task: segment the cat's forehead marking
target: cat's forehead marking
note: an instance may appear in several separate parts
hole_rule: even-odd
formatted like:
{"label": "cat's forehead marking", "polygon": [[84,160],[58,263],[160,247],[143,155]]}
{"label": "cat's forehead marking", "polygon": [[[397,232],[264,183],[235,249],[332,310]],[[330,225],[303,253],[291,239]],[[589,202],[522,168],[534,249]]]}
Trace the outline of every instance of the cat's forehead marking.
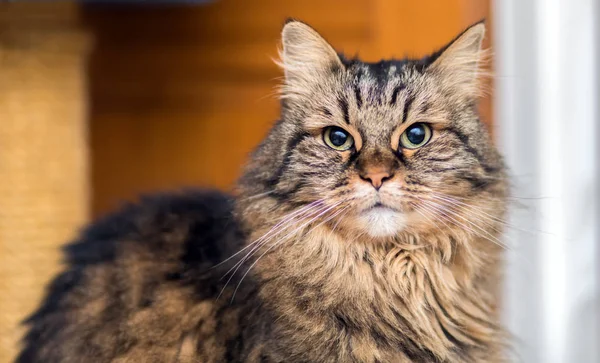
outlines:
{"label": "cat's forehead marking", "polygon": [[352,103],[351,116],[352,123],[357,127],[366,141],[383,145],[389,145],[389,138],[398,125],[404,121],[410,109],[413,98],[408,82],[410,81],[406,74],[407,61],[395,61],[386,60],[375,63],[354,62],[348,69],[351,74],[351,87],[347,87],[347,97],[357,100]]}
{"label": "cat's forehead marking", "polygon": [[349,70],[353,75],[353,86],[355,90],[355,94],[361,97],[360,107],[362,107],[362,98],[364,98],[371,107],[380,107],[388,105],[393,106],[398,99],[398,92],[406,88],[408,77],[405,75],[408,61],[384,60],[374,63],[357,62],[352,64]]}

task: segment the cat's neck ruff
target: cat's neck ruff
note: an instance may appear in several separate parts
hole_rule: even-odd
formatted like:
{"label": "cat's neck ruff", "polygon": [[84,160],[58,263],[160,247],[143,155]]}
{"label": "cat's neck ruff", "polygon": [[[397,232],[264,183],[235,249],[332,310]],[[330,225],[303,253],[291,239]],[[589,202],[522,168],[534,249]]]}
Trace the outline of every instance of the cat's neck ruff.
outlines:
{"label": "cat's neck ruff", "polygon": [[[282,315],[292,311],[296,314],[302,314],[306,311],[317,311],[325,325],[341,316],[370,328],[372,334],[383,336],[391,346],[405,340],[416,341],[435,356],[449,360],[459,346],[491,345],[501,339],[500,329],[496,326],[490,298],[478,288],[478,279],[483,261],[465,246],[475,241],[458,240],[468,238],[465,234],[426,237],[405,233],[376,244],[368,236],[364,242],[358,237],[353,239],[335,232],[326,226],[319,226],[287,243],[283,244],[257,264],[258,276],[265,277],[265,296],[269,296],[270,286],[277,287],[277,294],[290,295],[289,306],[281,303],[275,307]],[[298,310],[298,301],[303,302],[305,308]]]}

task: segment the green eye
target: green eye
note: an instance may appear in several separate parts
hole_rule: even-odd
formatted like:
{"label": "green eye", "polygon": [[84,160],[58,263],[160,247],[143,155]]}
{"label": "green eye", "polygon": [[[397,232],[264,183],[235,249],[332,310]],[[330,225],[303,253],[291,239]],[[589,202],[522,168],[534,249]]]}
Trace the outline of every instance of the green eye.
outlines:
{"label": "green eye", "polygon": [[432,133],[430,126],[424,123],[417,123],[412,125],[404,131],[400,138],[400,143],[401,147],[408,149],[415,149],[424,146],[431,139]]}
{"label": "green eye", "polygon": [[323,137],[324,141],[327,145],[333,149],[340,151],[344,151],[349,149],[353,146],[354,142],[353,138],[348,132],[341,128],[337,127],[329,127],[324,130]]}

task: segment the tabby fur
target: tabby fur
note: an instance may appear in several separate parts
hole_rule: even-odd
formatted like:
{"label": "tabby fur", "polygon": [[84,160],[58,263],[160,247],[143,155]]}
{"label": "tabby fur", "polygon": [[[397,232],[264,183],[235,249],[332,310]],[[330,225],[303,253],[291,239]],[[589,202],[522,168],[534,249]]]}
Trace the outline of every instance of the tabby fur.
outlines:
{"label": "tabby fur", "polygon": [[[497,292],[502,252],[500,238],[506,206],[507,182],[503,163],[478,116],[484,24],[475,24],[438,52],[420,60],[406,59],[367,63],[339,56],[316,31],[300,21],[290,21],[283,27],[281,64],[286,75],[281,90],[281,119],[253,153],[233,197],[217,192],[199,191],[149,197],[91,225],[67,249],[67,268],[52,284],[40,309],[28,320],[29,328],[19,362],[498,362],[506,360],[506,336],[497,317]],[[400,136],[411,124],[427,123],[433,131],[431,140],[419,149],[406,149],[399,144]],[[323,130],[333,125],[343,129],[355,139],[352,149],[337,152],[324,142]],[[373,170],[386,174],[378,188],[374,187]]]}

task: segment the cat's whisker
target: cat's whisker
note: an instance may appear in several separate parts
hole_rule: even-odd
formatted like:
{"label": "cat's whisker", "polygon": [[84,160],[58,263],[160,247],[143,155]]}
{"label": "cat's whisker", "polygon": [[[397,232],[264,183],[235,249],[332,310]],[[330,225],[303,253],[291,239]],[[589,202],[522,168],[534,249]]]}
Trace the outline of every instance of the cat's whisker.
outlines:
{"label": "cat's whisker", "polygon": [[[454,226],[458,226],[462,228],[467,232],[475,236],[479,236],[479,234],[476,230],[469,226],[459,221],[453,217],[454,215],[450,209],[448,209],[448,206],[427,200],[423,200],[423,204],[421,204],[421,208],[429,211],[434,216],[438,217]],[[452,228],[450,225],[446,224],[447,227]]]}
{"label": "cat's whisker", "polygon": [[[524,200],[543,200],[554,199],[551,197],[529,197],[517,196],[514,195],[510,196],[504,196],[503,199],[508,200],[512,200],[518,202]],[[489,197],[485,198],[479,195],[475,197],[472,196],[468,197],[452,195],[452,198],[456,200],[470,201],[475,200],[495,199],[496,198]],[[431,189],[427,189],[427,193],[440,195],[443,196],[450,196],[443,193],[439,193]]]}
{"label": "cat's whisker", "polygon": [[225,263],[244,251],[268,237],[271,233],[275,232],[278,228],[291,220],[300,214],[306,212],[315,206],[321,204],[324,200],[320,199],[298,209],[287,215],[280,221],[272,227],[269,231],[234,254],[221,262],[212,267],[213,269]]}
{"label": "cat's whisker", "polygon": [[[434,203],[429,205],[439,212],[443,217],[448,219],[458,226],[468,231],[472,234],[478,236],[487,240],[507,250],[511,250],[509,246],[508,246],[496,237],[487,231],[483,228],[473,222],[454,212],[450,208],[443,211],[439,210],[440,205]],[[455,217],[460,218],[469,224],[469,226],[459,221]],[[480,233],[472,228],[474,227],[481,231]],[[481,232],[484,232],[483,236]]]}
{"label": "cat's whisker", "polygon": [[[334,233],[336,229],[339,225],[339,224],[342,220],[343,218],[339,217],[341,218],[338,218],[338,220],[334,225],[331,230],[332,233]],[[350,207],[345,207],[344,210],[346,210]],[[346,214],[348,213],[347,211]]]}
{"label": "cat's whisker", "polygon": [[[493,216],[479,209],[475,206],[460,202],[454,201],[450,198],[439,197],[434,195],[430,195],[449,208],[449,211],[454,215],[468,222],[468,223],[489,234],[490,233],[471,220],[463,216],[453,209],[453,207],[458,208],[477,218],[481,223],[484,226],[499,234],[503,233],[502,229],[498,228],[498,224],[508,226],[508,223],[499,218]],[[449,202],[451,205],[444,204]]]}
{"label": "cat's whisker", "polygon": [[[473,198],[469,198],[453,196],[433,191],[429,191],[428,196],[436,199],[442,201],[450,203],[456,206],[462,206],[468,208],[474,209],[484,214],[488,217],[500,222],[506,222],[498,217],[490,214],[485,210],[491,211],[494,209],[491,207],[485,208],[476,206],[466,202],[469,201],[476,200]],[[476,198],[477,201],[485,200],[485,198]]]}
{"label": "cat's whisker", "polygon": [[537,200],[550,200],[555,199],[557,198],[549,197],[525,197],[513,196],[509,196],[505,198],[511,200]]}
{"label": "cat's whisker", "polygon": [[[433,225],[441,232],[443,233],[442,229],[440,228],[438,224],[427,215],[426,211],[421,209],[417,206],[415,206],[414,210],[426,219]],[[431,217],[433,217],[432,215]]]}
{"label": "cat's whisker", "polygon": [[[480,236],[478,232],[470,227],[453,218],[444,210],[440,210],[438,205],[421,204],[421,208],[428,211],[433,215],[442,218],[441,221],[446,221],[454,225],[462,228],[471,234],[476,236]],[[448,224],[445,225],[451,228]]]}
{"label": "cat's whisker", "polygon": [[[232,302],[235,297],[236,293],[244,279],[250,271],[259,261],[263,257],[271,250],[276,247],[284,243],[289,237],[294,235],[295,233],[311,223],[320,217],[324,215],[333,209],[341,203],[339,203],[331,207],[327,210],[321,213],[309,221],[290,233],[274,243],[262,254],[256,260],[248,269],[242,277],[238,283],[234,292],[232,296]],[[312,230],[323,224],[327,222],[342,212],[349,207],[345,207],[340,210],[333,213],[334,214],[311,229]]]}
{"label": "cat's whisker", "polygon": [[263,246],[279,234],[286,230],[295,223],[306,219],[319,212],[324,208],[320,203],[316,204],[311,203],[311,204],[289,215],[272,228],[264,235],[246,247],[253,247],[241,259],[224,274],[222,278],[226,277],[227,275],[231,274],[224,286],[219,297],[242,265],[256,253]]}
{"label": "cat's whisker", "polygon": [[260,243],[255,246],[238,264],[242,264],[253,254],[255,250],[259,249],[260,247],[295,223],[310,217],[311,216],[327,207],[327,206],[320,203],[314,204],[309,207],[290,217],[283,221],[281,221],[268,232],[260,238]]}
{"label": "cat's whisker", "polygon": [[[344,202],[339,202],[337,203],[336,203],[331,206],[322,208],[316,211],[305,218],[302,220],[305,220],[315,215],[315,214],[319,214],[317,216],[312,219],[308,222],[295,229],[284,236],[281,238],[284,239],[289,236],[292,235],[299,230],[324,214],[337,207],[343,203]],[[266,242],[262,244],[264,245],[269,241],[265,241]]]}
{"label": "cat's whisker", "polygon": [[[244,279],[255,265],[259,262],[261,258],[265,256],[268,252],[277,246],[281,245],[282,243],[286,241],[288,237],[293,236],[297,232],[313,222],[317,219],[324,215],[338,206],[344,202],[339,202],[327,208],[316,216],[311,219],[283,237],[278,241],[274,243],[255,260],[241,278],[236,287],[232,296],[232,303],[236,293]],[[330,217],[320,224],[322,224],[334,217]],[[345,210],[343,208],[341,211]],[[339,213],[339,211],[335,213]],[[334,212],[334,216],[336,215]]]}
{"label": "cat's whisker", "polygon": [[[502,219],[489,214],[484,211],[480,208],[476,206],[456,200],[452,197],[445,195],[440,194],[433,192],[431,196],[439,200],[443,200],[449,203],[456,205],[457,207],[461,206],[471,213],[476,215],[477,217],[493,221],[501,224],[506,227],[529,234],[533,235],[542,234],[549,235],[553,235],[550,233],[538,230],[528,230],[515,226],[508,222]],[[490,222],[488,226],[498,231]]]}
{"label": "cat's whisker", "polygon": [[[231,274],[217,297],[217,301],[225,290],[241,266],[257,252],[263,246],[280,233],[287,229],[296,219],[304,220],[313,215],[323,208],[324,208],[321,204],[322,200],[319,200],[299,209],[289,215],[272,228],[264,235],[249,245],[241,251],[238,252],[238,254],[249,247],[253,245],[252,249],[223,275],[222,279]],[[269,236],[267,235],[271,232],[275,232]],[[317,210],[310,211],[311,209],[315,209],[316,206]]]}
{"label": "cat's whisker", "polygon": [[[456,205],[459,205],[472,208],[475,208],[483,213],[489,217],[499,221],[504,222],[501,219],[486,212],[482,209],[476,206],[459,200],[455,197],[440,193],[434,192],[430,192],[431,196],[437,199],[446,201]],[[466,198],[462,198],[463,200],[467,200]]]}
{"label": "cat's whisker", "polygon": [[[457,203],[452,203],[451,197],[450,200],[445,198],[441,198],[438,200],[442,200],[452,204],[456,207],[466,211],[471,215],[478,218],[479,221],[481,221],[482,225],[502,235],[504,240],[508,240],[509,244],[505,246],[515,246],[515,241],[510,236],[504,233],[496,224],[500,224],[508,228],[519,229],[511,225],[503,220],[490,215],[482,211],[479,211],[477,207],[468,204],[462,203],[455,201]],[[474,224],[473,222],[469,220],[469,223]]]}
{"label": "cat's whisker", "polygon": [[507,225],[507,223],[501,219],[493,216],[479,209],[475,206],[460,202],[447,198],[441,197],[442,196],[431,195],[431,197],[443,203],[448,203],[451,205],[445,205],[448,207],[455,207],[465,211],[472,215],[474,215],[480,219],[486,226],[492,228],[496,233],[501,233],[502,231],[498,229],[495,223],[498,224]]}
{"label": "cat's whisker", "polygon": [[237,200],[240,202],[251,200],[275,193],[275,190],[271,190],[271,191],[260,193],[250,196]]}
{"label": "cat's whisker", "polygon": [[[432,219],[433,218],[435,221],[436,217],[436,210],[431,208],[424,204],[420,204],[421,211],[426,213],[428,212]],[[438,220],[446,227],[450,230],[453,228],[447,223],[446,223],[448,220],[444,218]]]}
{"label": "cat's whisker", "polygon": [[[451,205],[444,204],[440,205],[434,201],[427,199],[427,197],[435,197],[440,194],[431,191],[426,195],[423,196],[426,198],[419,198],[413,195],[402,195],[410,198],[422,203],[414,203],[415,210],[425,217],[422,212],[428,211],[434,216],[437,214],[442,214],[446,221],[459,225],[463,228],[467,229],[471,234],[488,239],[492,238],[494,243],[502,246],[503,248],[508,249],[509,247],[480,226],[458,214],[453,210]],[[486,216],[481,216],[486,227],[491,227],[495,232],[502,233],[495,226],[488,221],[485,220]],[[465,220],[468,224],[482,231],[485,235],[483,235],[467,225],[458,221],[454,218],[452,216]],[[439,229],[439,226],[430,219],[429,220],[435,227]],[[451,202],[443,198],[435,198],[440,201]],[[442,218],[441,222],[450,229],[450,227]],[[440,206],[445,207],[444,210],[440,210]],[[421,207],[420,212],[416,209]],[[458,207],[455,203],[453,207]],[[469,204],[462,203],[467,206]],[[429,207],[425,204],[430,204]]]}
{"label": "cat's whisker", "polygon": [[[514,251],[511,247],[500,241],[499,239],[495,238],[494,237],[495,241],[491,240],[488,237],[474,231],[472,233],[475,235],[485,239],[509,251]],[[531,263],[531,261],[523,256],[522,257],[519,253],[518,257],[522,259],[527,263]],[[468,230],[468,227],[463,224],[461,224],[462,228],[467,228]],[[473,224],[473,222],[471,221],[467,221],[471,224]],[[507,238],[506,234],[503,238]],[[510,242],[514,242],[515,241],[509,240]]]}
{"label": "cat's whisker", "polygon": [[[265,245],[279,234],[295,224],[296,223],[303,221],[315,215],[320,213],[328,207],[319,203],[313,205],[290,218],[286,218],[286,220],[279,223],[279,227],[276,231],[274,226],[270,231],[275,231],[270,236],[263,235],[260,239],[254,242],[255,246],[239,261],[225,273],[224,277],[231,273],[231,275],[225,284],[221,292],[223,292],[229,283],[243,264],[247,261]],[[334,207],[338,205],[337,203]]]}
{"label": "cat's whisker", "polygon": [[313,230],[324,224],[328,222],[337,216],[341,214],[349,208],[351,206],[347,206],[343,207],[339,210],[334,212],[331,216],[327,218],[323,221],[316,225],[311,229],[307,232],[309,233]]}

